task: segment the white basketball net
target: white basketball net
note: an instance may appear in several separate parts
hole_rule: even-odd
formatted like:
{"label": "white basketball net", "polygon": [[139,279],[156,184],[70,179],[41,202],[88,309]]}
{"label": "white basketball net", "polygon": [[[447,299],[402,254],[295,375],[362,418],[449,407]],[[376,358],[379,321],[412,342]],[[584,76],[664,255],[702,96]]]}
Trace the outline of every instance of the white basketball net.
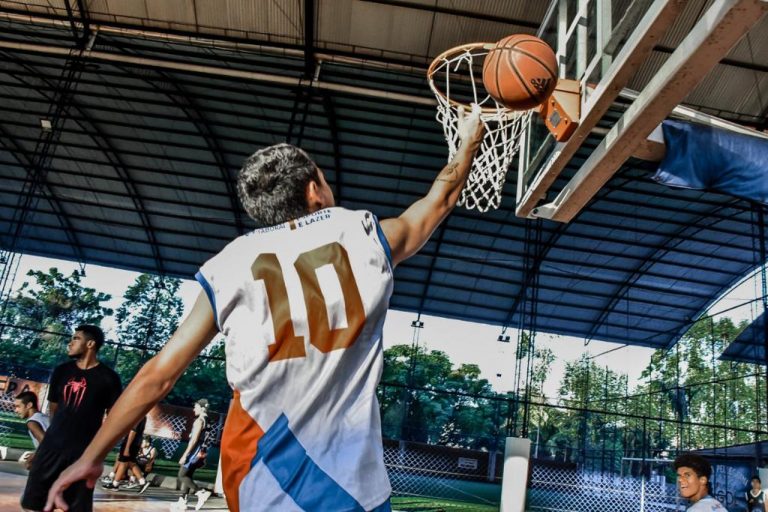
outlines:
{"label": "white basketball net", "polygon": [[481,118],[486,130],[482,143],[473,162],[472,167],[458,204],[467,209],[475,208],[482,213],[499,207],[506,175],[519,148],[520,137],[524,123],[531,111],[512,111],[498,103],[484,92],[481,76],[477,77],[478,71],[473,65],[475,59],[484,57],[488,52],[487,45],[477,44],[455,49],[454,53],[447,52],[436,59],[429,80],[429,84],[438,101],[436,120],[442,124],[449,151],[448,161],[454,157],[460,143],[458,135],[458,112],[462,107],[468,115],[471,109],[466,100],[451,99],[451,80],[471,86],[472,102],[484,107]]}

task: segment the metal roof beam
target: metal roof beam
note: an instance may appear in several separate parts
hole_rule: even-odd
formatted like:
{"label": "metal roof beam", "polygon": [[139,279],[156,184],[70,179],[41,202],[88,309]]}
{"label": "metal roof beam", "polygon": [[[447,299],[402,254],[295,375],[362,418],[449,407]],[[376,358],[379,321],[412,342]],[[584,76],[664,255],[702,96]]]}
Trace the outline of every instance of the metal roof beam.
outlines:
{"label": "metal roof beam", "polygon": [[334,164],[336,177],[335,181],[337,202],[341,205],[343,198],[343,172],[341,162],[340,134],[338,129],[335,110],[332,98],[329,94],[324,94],[322,98],[323,106],[327,118],[328,126],[331,136]]}
{"label": "metal roof beam", "polygon": [[[129,197],[133,200],[146,231],[154,255],[158,270],[161,275],[165,274],[163,262],[149,216],[147,214],[142,199],[118,153],[104,134],[104,130],[99,129],[98,123],[83,110],[76,98],[71,95],[68,102],[68,108],[78,111],[88,124],[94,128],[95,134],[89,135],[107,159],[107,165],[111,166],[123,179],[123,184],[128,192]],[[25,68],[25,64],[16,62],[20,66]],[[37,90],[38,94],[45,96],[43,92]],[[46,82],[43,78],[38,80]],[[63,126],[59,129],[63,130]]]}
{"label": "metal roof beam", "polygon": [[[567,233],[567,236],[587,240],[604,241],[616,244],[617,242],[615,238],[606,237],[602,237],[595,234],[588,235],[584,234]],[[599,247],[592,250],[598,254],[604,254],[608,256],[615,256],[627,259],[640,259],[641,257],[621,253],[621,251],[615,252],[600,251]],[[164,170],[164,172],[182,177],[199,178],[203,179],[205,177],[168,170]],[[693,256],[700,256],[699,252],[691,250],[680,249],[676,249],[676,252]],[[675,265],[694,270],[708,270],[699,266],[680,263]],[[643,244],[642,241],[635,241],[631,244],[651,248],[658,248],[658,245]],[[81,161],[97,165],[109,165],[108,162],[81,160],[76,159],[73,161]],[[151,168],[147,167],[139,168],[135,166],[125,166],[129,168],[141,169],[148,172],[157,172],[157,168]],[[168,200],[172,204],[179,204],[185,206],[196,206],[187,202],[175,200]],[[135,180],[137,184],[145,184],[152,186],[161,187],[158,184],[141,180]],[[731,257],[712,255],[710,257],[727,261],[732,261]],[[371,204],[391,205],[388,203],[384,203],[371,198]],[[460,211],[455,213],[456,216],[471,218],[469,215]],[[715,242],[708,240],[693,240],[702,243],[707,243],[711,244]],[[562,249],[567,249],[578,250],[578,247],[561,246]],[[476,232],[474,231],[469,231],[457,228],[453,228],[460,232]],[[488,236],[496,236],[497,232],[489,232]],[[93,176],[104,179],[111,179],[106,176]],[[61,174],[69,174],[69,172],[62,169]],[[665,263],[660,260],[651,260],[660,263]],[[601,227],[608,227],[607,225],[597,224]],[[164,200],[164,198],[158,197],[157,200]],[[60,159],[70,159],[62,156]],[[212,190],[207,193],[215,193]],[[625,245],[631,243],[626,241]],[[584,265],[589,266],[589,262]],[[215,206],[210,208],[217,209]],[[512,235],[506,235],[508,238]],[[658,235],[658,232],[653,233]]]}
{"label": "metal roof beam", "polygon": [[[276,42],[268,40],[234,36],[230,30],[227,34],[209,34],[169,27],[164,27],[162,31],[115,20],[101,20],[97,23],[92,23],[91,28],[101,33],[108,33],[130,37],[142,37],[165,41],[173,41],[213,47],[230,46],[236,49],[271,51],[275,53],[300,56],[303,49],[300,40],[294,43]],[[393,66],[404,68],[423,67],[428,61],[427,57],[399,53],[400,57],[394,57],[399,52],[387,52],[387,56],[380,50],[372,49],[363,56],[353,50],[335,49],[323,49],[323,54],[317,54],[321,58],[326,59],[338,57],[360,63],[370,62],[384,66]],[[29,11],[22,9],[13,9],[4,4],[0,9],[0,13],[4,13],[6,18],[27,24],[38,24],[46,22],[66,27],[67,19],[65,15],[37,12],[32,16]]]}
{"label": "metal roof beam", "polygon": [[[85,260],[77,236],[67,212],[63,208],[59,200],[54,193],[49,183],[43,182],[42,185],[46,191],[41,191],[38,195],[31,191],[32,197],[42,198],[48,201],[53,209],[56,216],[61,227],[63,227],[67,238],[71,244],[77,258],[82,262]],[[7,132],[0,123],[0,143],[17,161],[24,169],[27,177],[24,181],[28,180],[34,175],[35,171],[33,160],[33,155],[28,154],[22,146],[16,143],[14,136]],[[29,219],[25,218],[22,224],[26,225],[30,223]],[[7,248],[12,249],[12,245]]]}
{"label": "metal roof beam", "polygon": [[[133,65],[178,71],[184,73],[222,77],[241,80],[271,83],[292,88],[303,88],[309,85],[304,83],[302,78],[297,78],[247,70],[154,58],[127,55],[110,52],[91,50],[84,50],[81,58],[107,62],[114,62]],[[340,84],[331,82],[313,81],[310,87],[347,94],[371,97],[401,103],[411,104],[411,103],[434,106],[436,104],[434,98],[412,95],[377,89]],[[69,48],[13,41],[0,40],[0,48],[25,52],[40,53],[54,55],[68,55]]]}
{"label": "metal roof beam", "polygon": [[[372,115],[376,111],[360,111],[365,113],[359,117],[343,116],[336,118],[340,121],[356,123],[362,123],[390,128],[400,131],[405,131],[401,123],[384,121]],[[406,142],[414,142],[427,145],[440,145],[442,150],[443,140],[438,137],[437,125],[435,123],[433,135],[424,137],[415,136],[409,137],[395,133],[388,134],[388,139]],[[126,95],[104,93],[100,94],[90,94],[91,97],[105,100],[126,101],[140,105],[168,107],[168,104],[158,100],[140,99],[127,99]],[[228,110],[209,106],[201,109],[209,112],[232,116],[242,115],[242,110]],[[288,123],[288,119],[263,112],[259,116],[259,120],[280,123]],[[381,137],[381,131],[358,128],[354,130],[347,130],[353,133],[375,137]],[[109,112],[115,111],[124,113],[126,111],[103,105],[94,105],[92,109]],[[306,122],[306,126],[319,129],[326,128],[322,122],[313,122],[311,116]],[[18,84],[0,80],[0,85],[15,89],[19,88]],[[147,113],[140,113],[151,117],[167,118],[167,116],[151,111]],[[92,85],[104,85],[102,83],[84,80],[80,83]],[[23,109],[15,109],[9,106],[3,106],[5,110],[23,112]],[[210,96],[206,98],[221,101],[221,96],[214,98]],[[214,124],[232,125],[222,121]],[[5,94],[4,97],[18,97],[11,94]],[[151,129],[145,126],[134,125],[147,130]],[[31,102],[35,104],[35,99],[24,99]],[[19,73],[14,73],[15,76],[24,76]],[[193,94],[190,98],[201,97]],[[317,117],[319,113],[313,113],[313,117]],[[433,156],[438,157],[437,150]]]}
{"label": "metal roof beam", "polygon": [[239,205],[237,192],[228,171],[225,155],[218,142],[218,137],[201,109],[192,98],[187,95],[185,90],[180,83],[172,77],[168,77],[177,92],[175,95],[162,89],[145,76],[144,80],[154,85],[158,91],[164,93],[191,118],[205,142],[214,159],[226,188],[236,229],[239,234],[245,234],[245,229]]}
{"label": "metal roof beam", "polygon": [[[59,198],[61,202],[69,203],[81,206],[112,210],[136,214],[136,209],[112,204],[105,204],[104,201],[90,201],[82,199],[76,199],[73,197]],[[196,223],[205,223],[217,226],[223,226],[232,227],[232,223],[229,217],[216,218],[212,217],[197,216],[194,221]],[[190,220],[188,213],[173,213],[166,211],[157,211],[147,210],[154,216],[186,221]],[[85,187],[78,187],[57,185],[57,186],[74,190],[86,192],[92,192],[92,189]],[[205,206],[200,206],[198,203],[197,207],[206,210],[211,210],[215,211],[218,209]],[[104,192],[99,192],[106,195],[112,195],[120,197],[127,197],[116,193]],[[12,178],[5,178],[3,180],[24,182],[20,179],[16,180]],[[188,203],[182,203],[183,206],[195,206]],[[222,208],[221,211],[228,213],[230,210]],[[45,197],[38,194],[39,197]]]}
{"label": "metal roof beam", "polygon": [[[690,282],[696,284],[707,284],[706,282],[662,274],[649,272],[644,275],[675,281]],[[594,282],[606,284],[617,284],[616,280],[608,280],[596,278],[593,276],[584,276],[580,275],[575,277],[571,276],[571,279],[590,282]],[[497,268],[501,271],[510,271],[514,269],[508,266],[495,264],[493,261],[481,262],[482,265]],[[541,271],[542,275],[554,278],[563,277],[562,273],[555,270],[548,271],[545,269]],[[169,215],[163,212],[152,212],[152,215],[174,217],[180,219],[188,219],[183,215]],[[95,206],[100,203],[89,203],[82,201],[75,202],[68,199],[64,201],[87,206],[91,205]],[[173,231],[166,229],[160,229],[156,228],[156,232],[172,232],[194,236],[182,231]],[[558,259],[549,259],[546,263],[562,263],[564,266],[570,262]],[[479,244],[467,244],[461,243],[469,248],[482,249],[486,247]],[[587,263],[583,264],[578,265],[598,269],[603,267],[599,265]],[[72,187],[65,187],[70,188],[83,192],[86,192],[92,189],[85,187],[76,188]],[[662,307],[673,307],[673,304],[667,304],[655,302],[653,303]],[[593,293],[594,296],[601,296],[605,298],[609,298],[613,296],[611,295]],[[440,258],[456,258],[452,256],[441,255]],[[219,222],[226,225],[232,225],[225,220]],[[223,237],[219,239],[224,241],[229,240],[230,237]],[[116,207],[99,205],[103,208],[118,208]],[[430,254],[437,256],[432,250],[424,254]],[[517,284],[512,281],[507,281],[511,285]],[[196,222],[205,222],[202,218]],[[652,291],[658,291],[658,288],[654,287]],[[123,209],[128,212],[133,211],[130,209]],[[608,268],[609,270],[615,271],[619,269],[612,269]],[[461,274],[462,273],[452,270],[455,273]],[[410,266],[419,266],[414,264],[410,264]],[[130,224],[131,226],[136,227],[136,225]],[[514,253],[506,252],[510,255]]]}
{"label": "metal roof beam", "polygon": [[316,21],[315,8],[315,0],[304,0],[304,7],[303,11],[304,19],[304,77],[309,80],[314,80],[316,63],[315,58],[315,25]]}
{"label": "metal roof beam", "polygon": [[[648,261],[644,261],[630,273],[629,273],[625,282],[621,284],[610,303],[606,307],[604,311],[596,321],[592,330],[584,340],[588,344],[599,329],[602,321],[609,316],[623,299],[629,294],[636,280],[642,277],[644,273],[650,266]],[[669,252],[673,250],[669,247],[672,242],[679,239],[678,235],[687,228],[682,228],[678,232],[670,234],[665,238],[665,241],[659,244],[659,252]],[[705,214],[692,222],[689,228],[699,229],[699,223],[705,222],[712,217]]]}

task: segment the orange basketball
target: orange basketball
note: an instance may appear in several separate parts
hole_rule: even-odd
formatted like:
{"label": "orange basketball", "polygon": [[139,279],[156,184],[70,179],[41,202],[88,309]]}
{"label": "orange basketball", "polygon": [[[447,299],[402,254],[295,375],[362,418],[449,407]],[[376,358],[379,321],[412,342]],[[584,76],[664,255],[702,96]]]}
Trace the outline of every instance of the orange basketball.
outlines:
{"label": "orange basketball", "polygon": [[557,61],[554,51],[542,40],[534,36],[522,34],[517,34],[501,39],[485,58],[483,66],[483,80],[486,90],[496,101],[513,110],[528,110],[544,102],[553,91],[557,82]]}

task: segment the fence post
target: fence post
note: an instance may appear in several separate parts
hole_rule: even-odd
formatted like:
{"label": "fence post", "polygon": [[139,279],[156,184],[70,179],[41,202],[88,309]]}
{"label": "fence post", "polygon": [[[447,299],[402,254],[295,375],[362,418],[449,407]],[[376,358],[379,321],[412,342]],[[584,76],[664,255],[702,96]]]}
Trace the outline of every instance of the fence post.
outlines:
{"label": "fence post", "polygon": [[645,512],[645,504],[646,486],[646,482],[645,471],[642,471],[641,476],[641,484],[640,507],[640,512]]}
{"label": "fence post", "polygon": [[506,442],[502,483],[501,512],[523,512],[525,507],[531,440],[526,438],[507,437]]}
{"label": "fence post", "polygon": [[496,465],[497,451],[495,448],[493,451],[488,452],[489,461],[487,467],[488,467],[487,476],[487,480],[490,482],[494,482],[495,476]]}

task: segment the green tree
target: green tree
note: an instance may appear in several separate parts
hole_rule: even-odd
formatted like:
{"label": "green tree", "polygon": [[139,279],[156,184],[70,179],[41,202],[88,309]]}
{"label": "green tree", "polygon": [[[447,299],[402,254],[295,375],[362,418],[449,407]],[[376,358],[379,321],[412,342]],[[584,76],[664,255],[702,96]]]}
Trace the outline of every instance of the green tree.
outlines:
{"label": "green tree", "polygon": [[180,279],[147,274],[141,274],[125,292],[123,302],[117,310],[115,316],[117,324],[117,346],[111,347],[104,357],[115,361],[115,369],[126,384],[133,377],[146,359],[162,347],[176,330],[183,311],[183,303],[178,294]]}
{"label": "green tree", "polygon": [[502,429],[507,412],[507,400],[496,396],[487,380],[480,377],[480,368],[472,363],[455,366],[444,352],[434,350],[428,352],[422,346],[396,345],[384,351],[384,369],[379,394],[383,427],[385,437],[432,443],[438,443],[473,448],[495,448],[496,438]]}
{"label": "green tree", "polygon": [[173,389],[166,398],[167,402],[183,406],[189,407],[197,400],[201,398],[208,399],[212,410],[227,411],[232,394],[226,378],[225,350],[224,337],[219,335],[206,349],[201,356],[195,359],[177,382]]}
{"label": "green tree", "polygon": [[[654,437],[655,444],[677,449],[714,447],[755,441],[750,432],[738,432],[733,429],[757,429],[764,416],[764,383],[754,366],[720,360],[719,356],[727,346],[747,326],[746,321],[736,326],[730,318],[723,318],[717,321],[707,318],[694,324],[673,349],[655,352],[642,375],[647,381],[635,390],[634,407],[646,410],[649,416],[665,418]],[[721,426],[724,428],[710,428],[706,424]]]}
{"label": "green tree", "polygon": [[33,282],[25,281],[14,296],[10,299],[5,310],[0,349],[11,361],[24,366],[49,366],[61,360],[65,355],[64,345],[77,325],[85,323],[99,325],[105,317],[112,315],[113,311],[103,304],[111,299],[110,295],[82,285],[83,274],[77,270],[67,276],[54,267],[46,271],[28,271],[27,276],[33,278]]}
{"label": "green tree", "polygon": [[[620,415],[626,395],[627,377],[610,369],[597,365],[589,354],[583,354],[579,360],[566,363],[565,373],[558,392],[560,403],[570,408],[557,415],[559,425],[557,437],[554,441],[554,446],[560,450],[567,450],[562,458],[577,461],[594,469],[616,469],[617,464],[621,464],[622,450],[622,433],[624,422]],[[558,459],[561,454],[555,453]]]}

